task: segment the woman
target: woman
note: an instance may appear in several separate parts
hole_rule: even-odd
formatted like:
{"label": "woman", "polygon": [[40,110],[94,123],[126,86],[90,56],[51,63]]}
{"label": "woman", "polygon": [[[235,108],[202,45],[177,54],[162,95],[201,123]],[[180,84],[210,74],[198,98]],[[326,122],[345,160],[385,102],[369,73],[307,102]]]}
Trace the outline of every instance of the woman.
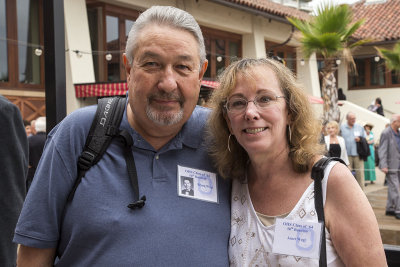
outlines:
{"label": "woman", "polygon": [[369,123],[364,124],[364,128],[366,132],[366,138],[368,145],[369,143],[370,154],[367,159],[367,161],[364,161],[364,170],[365,182],[369,181],[372,185],[376,179],[375,166],[375,161],[374,140],[374,136],[372,131],[373,125]]}
{"label": "woman", "polygon": [[326,126],[326,130],[328,134],[324,138],[326,147],[328,151],[328,155],[331,157],[338,157],[342,159],[346,164],[347,165],[349,165],[349,162],[347,153],[344,139],[340,136],[337,135],[339,131],[339,124],[335,121],[329,121]]}
{"label": "woman", "polygon": [[[220,87],[215,92],[212,98],[213,111],[209,121],[210,138],[213,142],[211,153],[222,176],[233,178],[231,218],[231,233],[229,248],[231,266],[252,266],[257,264],[261,266],[318,266],[318,259],[272,253],[277,247],[274,239],[285,242],[285,235],[274,235],[276,225],[274,221],[279,218],[299,223],[318,222],[314,202],[313,181],[310,177],[311,167],[322,155],[324,147],[318,143],[320,129],[319,124],[312,116],[312,110],[303,89],[298,86],[290,71],[282,64],[270,59],[243,59],[232,64],[223,73],[220,79]],[[334,163],[327,166],[323,183],[327,254],[328,266],[386,266],[386,261],[377,222],[366,197],[345,165]]]}

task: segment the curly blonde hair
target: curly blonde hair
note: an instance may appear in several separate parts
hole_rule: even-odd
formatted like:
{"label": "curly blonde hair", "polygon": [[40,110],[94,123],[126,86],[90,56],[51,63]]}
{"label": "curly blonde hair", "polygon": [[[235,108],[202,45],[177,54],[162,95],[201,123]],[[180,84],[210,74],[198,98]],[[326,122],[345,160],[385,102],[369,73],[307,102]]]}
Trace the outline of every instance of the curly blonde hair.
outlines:
{"label": "curly blonde hair", "polygon": [[[289,146],[289,157],[291,160],[295,171],[299,173],[303,173],[308,171],[315,156],[324,154],[324,146],[319,143],[321,124],[315,117],[307,96],[302,88],[297,82],[291,71],[278,61],[267,58],[262,59],[243,59],[235,62],[226,68],[219,78],[220,86],[213,94],[211,98],[211,106],[213,110],[208,121],[207,136],[211,145],[209,146],[210,155],[214,158],[215,164],[221,176],[225,177],[238,178],[244,177],[246,165],[249,160],[248,154],[236,140],[233,135],[228,142],[230,132],[228,126],[225,120],[226,113],[225,104],[228,97],[235,87],[238,75],[250,75],[255,67],[262,66],[268,67],[275,73],[282,91],[284,95],[290,117],[291,138],[290,143],[288,131],[286,132]],[[227,148],[229,141],[230,151]]]}

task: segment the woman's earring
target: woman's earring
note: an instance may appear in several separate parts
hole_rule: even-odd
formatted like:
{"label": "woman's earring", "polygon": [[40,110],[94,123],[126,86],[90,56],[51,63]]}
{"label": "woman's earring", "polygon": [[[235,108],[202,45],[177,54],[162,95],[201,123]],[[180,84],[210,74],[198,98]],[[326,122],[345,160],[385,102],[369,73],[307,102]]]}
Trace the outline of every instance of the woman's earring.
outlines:
{"label": "woman's earring", "polygon": [[228,144],[227,147],[229,152],[231,152],[230,145],[230,141],[232,134],[229,134],[228,140]]}
{"label": "woman's earring", "polygon": [[291,129],[290,125],[288,125],[289,137],[289,145],[291,143],[292,135]]}

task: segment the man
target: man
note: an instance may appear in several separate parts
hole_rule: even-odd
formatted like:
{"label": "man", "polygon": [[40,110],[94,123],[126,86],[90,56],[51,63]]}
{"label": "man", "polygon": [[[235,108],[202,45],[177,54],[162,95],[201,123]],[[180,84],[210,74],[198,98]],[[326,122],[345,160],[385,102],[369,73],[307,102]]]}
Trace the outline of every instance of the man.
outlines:
{"label": "man", "polygon": [[355,176],[357,181],[362,189],[364,190],[365,186],[363,166],[363,162],[360,158],[357,149],[357,145],[361,140],[361,138],[365,138],[366,134],[364,128],[360,125],[356,123],[356,115],[352,112],[348,112],[346,116],[347,123],[341,125],[341,134],[345,141],[346,148],[350,165],[351,170],[355,172]]}
{"label": "man", "polygon": [[1,95],[0,97],[0,188],[0,208],[1,212],[0,221],[0,266],[15,266],[17,254],[17,245],[12,243],[13,234],[22,206],[25,196],[25,181],[28,165],[28,147],[27,138],[20,112],[18,108]]}
{"label": "man", "polygon": [[194,191],[192,187],[192,185],[193,179],[191,178],[184,177],[183,184],[183,189],[181,191],[182,194],[190,196],[194,196]]}
{"label": "man", "polygon": [[[14,241],[21,244],[18,259],[18,266],[87,266],[228,266],[227,247],[230,231],[230,186],[227,181],[218,179],[203,141],[204,126],[208,112],[207,108],[196,107],[202,77],[207,67],[203,37],[197,23],[191,15],[184,11],[171,7],[152,7],[140,15],[129,33],[124,59],[129,90],[127,108],[119,128],[129,132],[133,139],[132,151],[136,164],[140,193],[146,195],[147,200],[144,208],[132,210],[126,206],[133,200],[133,192],[123,154],[123,148],[117,139],[113,141],[100,161],[88,171],[77,188],[72,203],[66,204],[67,197],[77,176],[77,160],[84,145],[95,111],[95,106],[73,112],[49,134],[45,148],[17,226]],[[199,191],[199,197],[181,197],[178,184],[184,176],[193,178],[196,184],[207,186],[207,190]],[[189,234],[181,236],[182,229]]]}
{"label": "man", "polygon": [[39,117],[35,122],[35,126],[36,134],[31,136],[28,138],[29,148],[29,168],[26,183],[26,190],[28,191],[31,184],[37,167],[42,154],[43,150],[46,140],[46,117]]}
{"label": "man", "polygon": [[397,217],[395,218],[400,220],[400,194],[399,190],[400,180],[400,134],[399,130],[400,126],[400,114],[393,114],[391,120],[390,127],[385,128],[381,135],[380,139],[379,150],[379,168],[386,174],[386,178],[388,189],[388,195],[386,207],[386,215],[393,216]]}

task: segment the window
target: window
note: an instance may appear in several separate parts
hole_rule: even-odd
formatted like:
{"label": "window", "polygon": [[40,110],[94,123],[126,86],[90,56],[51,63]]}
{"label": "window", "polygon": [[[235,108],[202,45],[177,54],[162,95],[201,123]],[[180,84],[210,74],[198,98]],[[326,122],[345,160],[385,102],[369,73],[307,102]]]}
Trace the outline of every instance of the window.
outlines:
{"label": "window", "polygon": [[[95,1],[92,1],[87,8],[91,43],[93,54],[93,60],[94,64],[96,81],[107,82],[113,82],[125,80],[126,76],[122,56],[125,49],[127,37],[131,28],[139,14],[138,11],[123,8]],[[105,55],[112,55],[107,57],[107,60]]]}
{"label": "window", "polygon": [[[42,1],[24,0],[0,0],[0,88],[25,89],[31,88],[34,89],[44,89],[44,70],[43,43]],[[38,48],[40,50],[35,53]]]}
{"label": "window", "polygon": [[349,73],[349,89],[361,89],[372,88],[370,89],[393,87],[398,87],[400,84],[400,80],[398,75],[393,72],[387,71],[384,60],[380,58],[377,63],[374,56],[362,56],[364,57],[354,58],[356,64],[357,74]]}
{"label": "window", "polygon": [[241,57],[242,43],[242,39],[241,35],[209,28],[205,27],[201,27],[204,39],[208,63],[208,67],[206,72],[204,78],[213,80],[234,60]]}
{"label": "window", "polygon": [[280,45],[280,44],[268,41],[265,41],[266,53],[266,55],[270,57],[273,56],[277,56],[283,59],[284,60],[284,64],[295,73],[296,73],[296,62],[297,58],[296,53],[296,48],[294,47],[289,46],[285,45]]}

